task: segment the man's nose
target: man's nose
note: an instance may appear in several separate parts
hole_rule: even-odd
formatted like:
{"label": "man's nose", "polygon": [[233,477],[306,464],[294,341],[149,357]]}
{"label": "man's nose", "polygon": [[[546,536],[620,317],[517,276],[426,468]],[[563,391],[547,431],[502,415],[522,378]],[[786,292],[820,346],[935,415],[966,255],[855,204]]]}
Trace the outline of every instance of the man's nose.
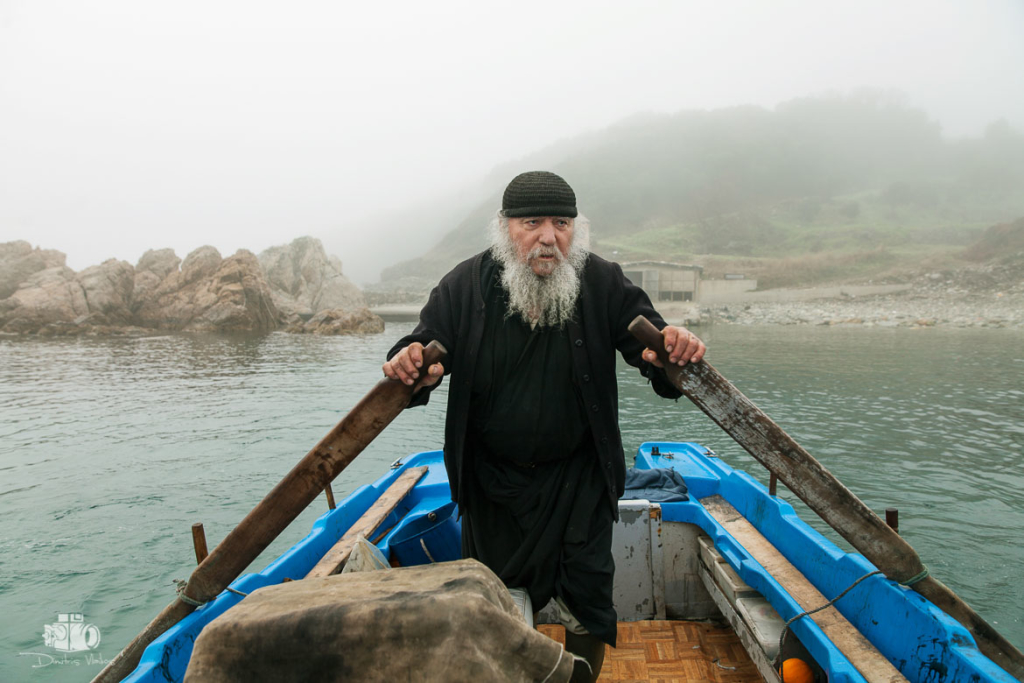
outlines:
{"label": "man's nose", "polygon": [[549,220],[545,220],[539,228],[539,240],[543,245],[548,246],[554,245],[556,243],[555,234],[555,228],[553,222]]}

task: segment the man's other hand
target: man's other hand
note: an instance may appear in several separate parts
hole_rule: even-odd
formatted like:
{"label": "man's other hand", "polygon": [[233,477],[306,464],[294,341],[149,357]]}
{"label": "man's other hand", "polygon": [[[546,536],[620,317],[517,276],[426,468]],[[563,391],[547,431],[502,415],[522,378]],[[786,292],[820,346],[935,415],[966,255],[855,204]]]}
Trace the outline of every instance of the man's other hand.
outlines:
{"label": "man's other hand", "polygon": [[[423,361],[423,345],[417,342],[413,343],[399,351],[393,358],[383,364],[382,369],[384,373],[388,378],[401,381],[407,385],[413,385],[420,378]],[[441,363],[435,363],[428,368],[425,375],[420,383],[420,387],[430,386],[436,383],[444,375],[444,369]]]}
{"label": "man's other hand", "polygon": [[[706,351],[706,346],[698,337],[683,327],[668,326],[663,329],[663,335],[665,350],[669,355],[669,361],[673,364],[682,366],[690,362],[697,362],[702,359]],[[664,367],[654,350],[648,348],[643,351],[642,358],[658,367]]]}

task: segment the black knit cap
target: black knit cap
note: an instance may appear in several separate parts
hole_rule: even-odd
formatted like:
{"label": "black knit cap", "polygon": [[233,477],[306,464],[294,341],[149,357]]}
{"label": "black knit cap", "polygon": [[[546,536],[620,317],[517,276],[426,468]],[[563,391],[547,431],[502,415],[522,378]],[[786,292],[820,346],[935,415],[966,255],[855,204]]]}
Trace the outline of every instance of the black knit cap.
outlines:
{"label": "black knit cap", "polygon": [[554,216],[575,218],[578,214],[575,195],[572,189],[563,178],[553,173],[545,171],[533,171],[520,174],[511,181],[504,192],[502,206],[502,216],[509,217]]}

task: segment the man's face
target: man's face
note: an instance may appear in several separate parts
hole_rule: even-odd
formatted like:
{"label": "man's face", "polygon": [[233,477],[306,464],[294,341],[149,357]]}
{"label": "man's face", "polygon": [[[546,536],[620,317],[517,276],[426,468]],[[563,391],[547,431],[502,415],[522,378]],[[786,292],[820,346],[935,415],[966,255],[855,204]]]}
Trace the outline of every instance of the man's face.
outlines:
{"label": "man's face", "polygon": [[541,217],[509,218],[509,233],[520,261],[529,265],[535,274],[542,277],[549,275],[568,254],[572,243],[574,218],[545,216]]}

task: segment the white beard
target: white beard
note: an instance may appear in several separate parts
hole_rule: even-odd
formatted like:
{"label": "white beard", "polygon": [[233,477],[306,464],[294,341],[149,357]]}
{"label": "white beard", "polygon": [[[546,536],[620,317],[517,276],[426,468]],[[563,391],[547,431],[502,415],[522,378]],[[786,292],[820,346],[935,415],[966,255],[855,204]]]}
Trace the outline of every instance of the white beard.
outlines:
{"label": "white beard", "polygon": [[[589,221],[581,215],[574,220],[573,237],[568,256],[564,256],[556,247],[535,247],[524,260],[519,257],[516,246],[510,237],[507,218],[499,216],[492,220],[488,228],[491,238],[491,254],[502,267],[501,284],[508,296],[508,318],[516,314],[526,322],[547,326],[560,327],[572,319],[580,290],[580,275],[588,257],[589,237]],[[551,273],[544,276],[536,275],[529,263],[530,259],[542,255],[554,256],[557,262]]]}

